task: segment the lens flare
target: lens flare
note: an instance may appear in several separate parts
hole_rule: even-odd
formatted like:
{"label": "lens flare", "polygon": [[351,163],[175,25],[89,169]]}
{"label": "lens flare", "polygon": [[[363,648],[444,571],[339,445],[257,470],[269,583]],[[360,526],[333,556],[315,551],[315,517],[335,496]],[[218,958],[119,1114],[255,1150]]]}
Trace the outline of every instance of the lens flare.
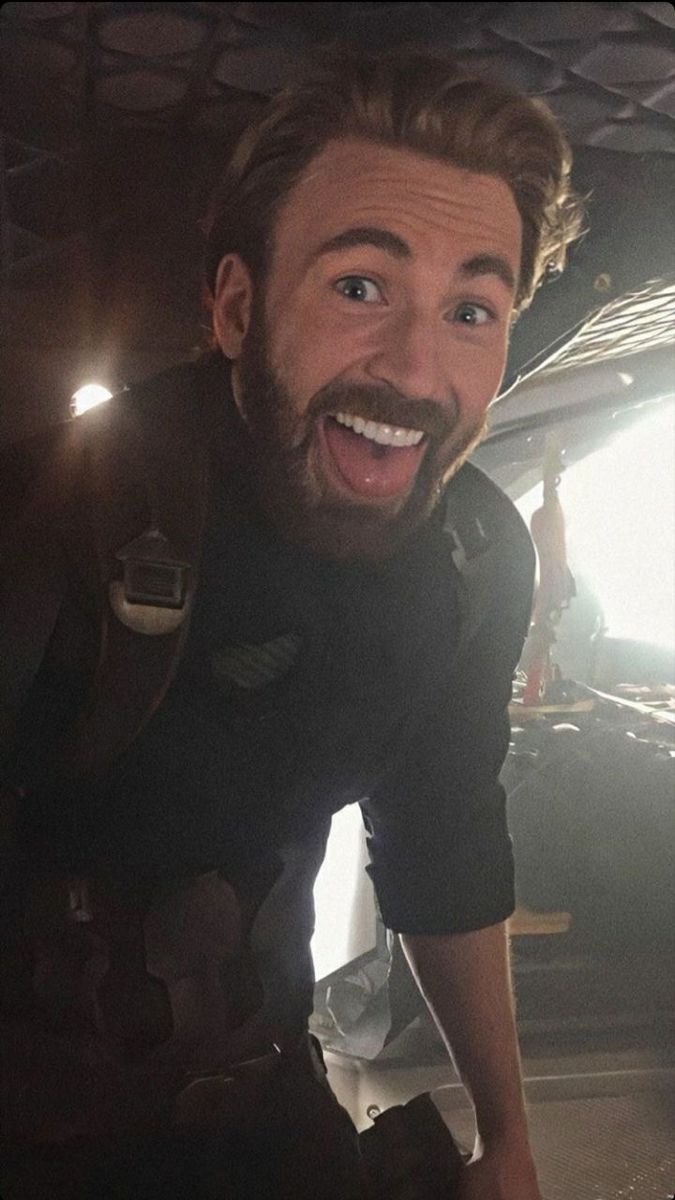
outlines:
{"label": "lens flare", "polygon": [[83,386],[76,391],[72,397],[70,408],[73,416],[79,416],[90,409],[99,405],[112,398],[113,393],[109,391],[106,387],[96,383],[91,383]]}

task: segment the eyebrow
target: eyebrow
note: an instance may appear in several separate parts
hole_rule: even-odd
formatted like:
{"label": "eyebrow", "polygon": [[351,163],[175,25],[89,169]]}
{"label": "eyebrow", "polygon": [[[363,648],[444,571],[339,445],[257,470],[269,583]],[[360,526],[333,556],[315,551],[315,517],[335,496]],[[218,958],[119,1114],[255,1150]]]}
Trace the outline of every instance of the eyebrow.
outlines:
{"label": "eyebrow", "polygon": [[[371,246],[386,251],[399,260],[412,259],[412,252],[408,244],[404,239],[390,231],[376,227],[365,226],[350,228],[330,238],[320,246],[313,256],[315,260],[327,254],[364,246]],[[458,273],[460,278],[468,280],[487,275],[492,275],[502,282],[510,293],[514,293],[516,288],[516,279],[513,269],[505,258],[500,255],[488,254],[480,254],[472,257],[461,264]]]}
{"label": "eyebrow", "polygon": [[459,269],[459,273],[462,278],[471,279],[486,275],[492,275],[499,279],[510,292],[515,292],[516,286],[516,277],[508,261],[500,255],[484,254],[475,256],[464,262]]}
{"label": "eyebrow", "polygon": [[384,250],[399,259],[408,259],[412,257],[410,248],[405,240],[390,231],[376,227],[365,226],[350,228],[336,235],[321,245],[313,257],[318,258],[326,254],[361,246],[368,245]]}

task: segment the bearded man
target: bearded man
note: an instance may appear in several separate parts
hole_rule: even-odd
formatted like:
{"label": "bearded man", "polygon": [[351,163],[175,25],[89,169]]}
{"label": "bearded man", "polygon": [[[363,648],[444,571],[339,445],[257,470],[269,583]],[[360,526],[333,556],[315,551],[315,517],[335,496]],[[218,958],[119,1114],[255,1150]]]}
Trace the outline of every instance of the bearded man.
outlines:
{"label": "bearded man", "polygon": [[[26,689],[14,688],[6,758],[9,889],[4,987],[4,1197],[201,1197],[352,1198],[376,1195],[377,1181],[364,1178],[353,1128],[330,1094],[306,1024],[312,1007],[312,889],[334,812],[360,802],[368,835],[372,874],[384,923],[396,933],[474,1103],[478,1133],[475,1156],[460,1172],[456,1200],[540,1200],[523,1102],[504,925],[514,905],[511,849],[498,777],[508,743],[507,704],[529,620],[533,572],[530,540],[510,502],[465,460],[482,435],[504,372],[511,324],[579,228],[566,143],[545,107],[498,85],[463,78],[442,54],[405,49],[382,56],[345,52],[278,97],[242,139],[215,195],[208,234],[207,275],[212,294],[214,353],[130,391],[35,448],[17,450],[3,476],[24,499],[8,553]],[[465,560],[490,552],[493,571],[479,615],[468,612],[456,552]],[[158,646],[173,646],[171,671],[130,734],[125,722],[153,669]]]}

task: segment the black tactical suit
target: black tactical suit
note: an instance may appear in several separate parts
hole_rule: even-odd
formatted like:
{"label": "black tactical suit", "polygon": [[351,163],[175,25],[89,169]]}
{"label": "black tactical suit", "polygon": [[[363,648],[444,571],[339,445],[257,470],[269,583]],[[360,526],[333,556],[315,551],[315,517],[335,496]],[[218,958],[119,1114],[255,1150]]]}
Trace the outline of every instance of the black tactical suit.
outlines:
{"label": "black tactical suit", "polygon": [[[174,436],[190,459],[189,430],[199,430],[208,467],[198,580],[175,675],[159,706],[130,745],[61,775],[49,766],[89,691],[101,615],[114,626],[103,585],[119,564],[95,570],[96,523],[82,517],[96,503],[78,477],[78,448],[65,456],[76,482],[56,498],[31,501],[35,464],[53,460],[56,434],[11,454],[4,475],[10,504],[49,514],[33,522],[29,550],[61,542],[57,575],[66,580],[46,652],[8,743],[6,775],[16,820],[11,856],[14,897],[6,901],[12,951],[5,972],[3,1126],[11,1153],[3,1197],[12,1200],[12,1163],[50,1159],[50,1169],[83,1176],[72,1195],[163,1196],[167,1169],[180,1195],[299,1195],[298,1161],[305,1181],[312,1175],[312,1156],[296,1130],[303,1106],[324,1129],[310,1196],[348,1196],[339,1160],[351,1171],[354,1148],[348,1125],[315,1077],[305,1033],[312,1002],[312,889],[334,811],[359,801],[368,830],[372,875],[385,924],[409,934],[466,931],[502,921],[513,908],[512,858],[498,776],[508,743],[506,705],[529,619],[533,558],[529,537],[509,502],[472,467],[465,467],[449,487],[481,511],[476,557],[492,555],[479,617],[466,637],[466,602],[444,504],[401,553],[377,566],[329,562],[282,541],[260,516],[248,483],[246,434],[230,398],[225,365],[217,358],[175,370],[111,403],[106,415],[79,419],[74,441],[83,445],[103,425],[108,447],[115,444],[116,406],[131,419],[139,446],[114,465],[119,479],[135,478],[112,552],[144,532],[146,475],[171,486],[171,468],[156,449]],[[265,1082],[238,1086],[244,1101],[210,1097],[208,1077],[261,1055]],[[115,1165],[101,1168],[103,1142],[143,1138],[143,1149],[109,1151]],[[263,1180],[261,1162],[287,1156],[285,1182]],[[77,1170],[62,1165],[79,1138],[87,1148]],[[134,632],[140,672],[152,638]],[[41,1147],[15,1156],[17,1143]],[[458,550],[471,559],[470,535]],[[289,1065],[268,1070],[275,1057]]]}

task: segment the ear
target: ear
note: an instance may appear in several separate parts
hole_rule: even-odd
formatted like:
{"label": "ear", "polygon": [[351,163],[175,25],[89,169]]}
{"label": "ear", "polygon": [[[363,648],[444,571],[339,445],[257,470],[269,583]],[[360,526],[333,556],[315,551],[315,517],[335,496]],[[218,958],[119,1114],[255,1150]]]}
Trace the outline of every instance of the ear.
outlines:
{"label": "ear", "polygon": [[249,327],[252,306],[253,286],[249,270],[238,254],[225,255],[219,264],[216,279],[212,317],[214,333],[219,346],[225,356],[235,362],[240,356],[243,343]]}

